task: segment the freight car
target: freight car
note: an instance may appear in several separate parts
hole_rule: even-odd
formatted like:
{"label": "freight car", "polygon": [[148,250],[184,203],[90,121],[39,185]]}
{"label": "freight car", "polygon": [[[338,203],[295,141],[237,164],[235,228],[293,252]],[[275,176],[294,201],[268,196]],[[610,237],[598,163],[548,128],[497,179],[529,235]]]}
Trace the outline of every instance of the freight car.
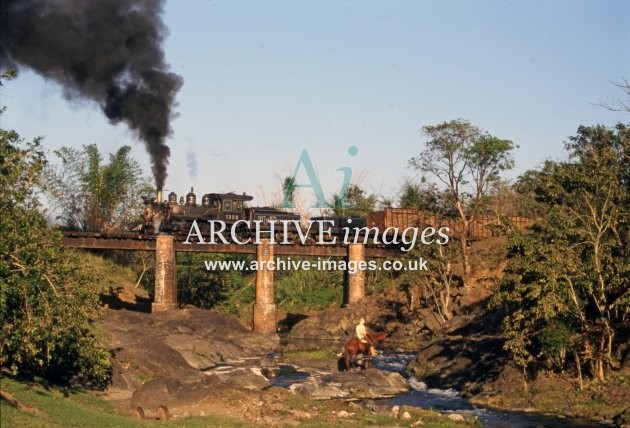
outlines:
{"label": "freight car", "polygon": [[358,217],[354,217],[324,216],[319,217],[312,217],[313,226],[311,230],[311,234],[319,236],[324,236],[337,237],[352,236],[353,236],[356,230],[359,235],[364,234],[360,231],[358,231],[366,226],[366,219]]}
{"label": "freight car", "polygon": [[[381,211],[368,213],[367,220],[367,226],[370,228],[377,228],[382,231],[388,228],[395,228],[402,230],[411,227],[433,227],[437,229],[444,227],[448,227],[450,231],[449,236],[456,236],[462,227],[462,223],[458,217],[442,217],[429,214],[421,210],[404,208],[387,208]],[[467,237],[468,240],[476,241],[503,234],[508,226],[518,229],[524,229],[531,226],[535,221],[529,218],[516,216],[509,216],[501,218],[494,216],[481,215],[476,217],[474,221],[468,226]]]}

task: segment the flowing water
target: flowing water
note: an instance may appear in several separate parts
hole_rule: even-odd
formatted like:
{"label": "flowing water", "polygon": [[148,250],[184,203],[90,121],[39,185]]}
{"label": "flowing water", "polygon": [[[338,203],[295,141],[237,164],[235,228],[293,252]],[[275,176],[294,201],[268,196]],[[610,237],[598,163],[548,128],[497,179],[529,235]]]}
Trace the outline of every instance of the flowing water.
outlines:
{"label": "flowing water", "polygon": [[391,398],[378,400],[381,404],[402,405],[425,408],[431,408],[446,413],[456,413],[474,416],[485,427],[599,427],[600,425],[591,421],[576,419],[569,419],[553,416],[515,412],[498,411],[472,405],[454,389],[433,389],[427,388],[426,384],[412,376],[406,370],[407,364],[414,358],[415,354],[398,354],[382,354],[374,358],[373,365],[382,370],[399,372],[406,378],[411,390]]}
{"label": "flowing water", "polygon": [[[415,354],[397,353],[381,354],[373,358],[373,366],[382,370],[401,373],[407,380],[410,387],[409,391],[390,398],[372,400],[385,405],[402,405],[436,410],[445,413],[455,413],[473,416],[485,427],[514,427],[518,428],[539,427],[553,428],[564,427],[600,427],[597,423],[586,420],[564,418],[556,416],[494,410],[471,404],[454,389],[438,389],[428,388],[426,384],[409,374],[406,370],[408,363],[414,358]],[[273,385],[287,387],[294,383],[302,382],[308,377],[307,373],[300,371],[289,365],[281,365],[277,376],[272,381]]]}
{"label": "flowing water", "polygon": [[270,384],[274,386],[282,387],[287,388],[295,383],[299,383],[305,381],[309,377],[309,373],[297,370],[296,368],[291,365],[286,364],[282,364],[277,368],[279,368],[278,375],[270,379]]}

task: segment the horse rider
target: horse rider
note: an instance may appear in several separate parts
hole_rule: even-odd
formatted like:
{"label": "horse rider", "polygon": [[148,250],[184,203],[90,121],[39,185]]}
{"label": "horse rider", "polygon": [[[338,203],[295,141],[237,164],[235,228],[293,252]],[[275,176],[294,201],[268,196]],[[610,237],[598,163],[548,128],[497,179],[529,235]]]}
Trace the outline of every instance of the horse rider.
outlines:
{"label": "horse rider", "polygon": [[374,343],[365,325],[365,320],[362,316],[355,329],[356,331],[357,337],[361,342],[369,345],[369,352],[370,356],[375,356],[376,352],[374,347]]}

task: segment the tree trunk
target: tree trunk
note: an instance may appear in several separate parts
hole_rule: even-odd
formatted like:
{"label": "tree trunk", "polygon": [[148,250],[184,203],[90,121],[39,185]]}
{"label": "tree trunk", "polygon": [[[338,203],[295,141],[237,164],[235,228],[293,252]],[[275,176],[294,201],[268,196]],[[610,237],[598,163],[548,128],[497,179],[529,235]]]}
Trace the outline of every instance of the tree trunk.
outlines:
{"label": "tree trunk", "polygon": [[597,371],[596,375],[599,381],[604,381],[605,379],[604,363],[606,344],[606,339],[604,335],[602,335],[599,346],[599,349],[597,354],[596,365]]}
{"label": "tree trunk", "polygon": [[596,361],[596,375],[598,379],[598,380],[603,382],[605,379],[603,364],[603,359],[599,356]]}
{"label": "tree trunk", "polygon": [[464,276],[463,280],[464,282],[464,286],[468,287],[468,281],[471,271],[470,263],[467,245],[467,240],[465,236],[465,230],[461,235],[460,239],[462,255],[462,259]]}
{"label": "tree trunk", "polygon": [[143,266],[143,269],[136,283],[134,288],[138,288],[144,276],[148,269],[146,266]]}
{"label": "tree trunk", "polygon": [[524,389],[525,394],[528,394],[529,390],[527,380],[526,367],[523,367],[522,376],[523,383]]}
{"label": "tree trunk", "polygon": [[460,241],[461,245],[462,255],[462,259],[464,275],[464,285],[467,286],[467,279],[471,272],[470,260],[469,259],[467,244],[467,234],[470,222],[467,218],[462,205],[461,201],[457,200],[456,202],[456,206],[461,219],[462,224],[462,228],[459,234]]}
{"label": "tree trunk", "polygon": [[576,351],[574,351],[574,356],[577,370],[578,380],[578,386],[580,391],[584,390],[583,389],[583,380],[581,366],[581,362],[578,355]]}

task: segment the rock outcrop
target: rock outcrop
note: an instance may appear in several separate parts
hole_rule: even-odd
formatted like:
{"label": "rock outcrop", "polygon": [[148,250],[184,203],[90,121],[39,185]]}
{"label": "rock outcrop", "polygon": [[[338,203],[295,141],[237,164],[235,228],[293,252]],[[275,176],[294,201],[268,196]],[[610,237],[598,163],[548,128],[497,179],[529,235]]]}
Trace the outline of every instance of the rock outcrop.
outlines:
{"label": "rock outcrop", "polygon": [[282,364],[297,365],[304,377],[292,385],[291,390],[314,398],[343,398],[352,399],[386,397],[408,390],[407,382],[400,374],[383,372],[376,369],[339,373],[337,358],[301,359],[298,365],[295,361],[283,361],[278,352],[278,337],[256,334],[233,319],[212,311],[191,308],[149,314],[122,310],[108,311],[102,325],[112,351],[113,382],[107,392],[110,398],[120,401],[122,406],[147,416],[147,412],[159,413],[157,409],[166,409],[170,415],[202,414],[217,404],[212,401],[220,393],[228,397],[236,391],[264,391],[274,384],[273,379],[279,375]]}
{"label": "rock outcrop", "polygon": [[169,379],[175,379],[182,385],[207,380],[204,371],[225,363],[235,363],[262,357],[274,350],[277,345],[277,338],[256,334],[247,329],[236,321],[213,311],[191,308],[149,314],[122,310],[108,311],[103,321],[103,328],[112,351],[113,381],[109,392],[117,392],[120,397],[129,396],[135,391],[143,388],[152,381],[165,382]]}
{"label": "rock outcrop", "polygon": [[408,391],[409,387],[405,379],[398,373],[391,372],[389,373],[373,368],[356,372],[341,372],[328,374],[321,376],[312,376],[306,382],[294,384],[289,388],[293,391],[317,399],[348,398],[359,399],[385,397]]}

